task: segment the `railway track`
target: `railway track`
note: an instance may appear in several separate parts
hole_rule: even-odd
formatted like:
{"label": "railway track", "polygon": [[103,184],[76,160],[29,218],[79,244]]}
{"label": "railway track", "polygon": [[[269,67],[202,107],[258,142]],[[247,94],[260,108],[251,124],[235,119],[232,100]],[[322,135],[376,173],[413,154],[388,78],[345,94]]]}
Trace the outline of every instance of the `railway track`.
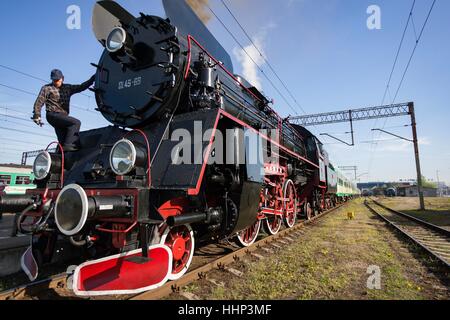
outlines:
{"label": "railway track", "polygon": [[[209,271],[217,269],[224,269],[229,265],[238,261],[245,256],[251,254],[259,256],[253,252],[269,246],[281,249],[287,242],[283,239],[290,239],[301,236],[300,230],[307,225],[313,224],[328,214],[346,205],[342,204],[318,215],[307,221],[302,220],[290,229],[285,228],[275,235],[265,237],[246,248],[237,248],[229,244],[210,245],[201,248],[199,252],[217,252],[209,257],[195,255],[191,267],[193,270],[187,273],[180,279],[168,282],[159,288],[154,290],[135,295],[108,296],[94,297],[83,297],[82,299],[109,299],[132,300],[155,300],[163,298],[173,293],[179,293],[181,288],[196,280],[201,279],[206,276]],[[32,283],[14,288],[0,293],[0,300],[40,299],[81,299],[72,294],[68,288],[68,274],[59,274],[52,277]],[[220,251],[228,253],[220,254]]]}
{"label": "railway track", "polygon": [[365,204],[368,209],[380,217],[385,221],[422,248],[429,254],[440,262],[448,269],[450,269],[450,231],[430,223],[424,221],[399,211],[397,211],[387,207],[373,199],[371,199],[371,205],[366,199]]}

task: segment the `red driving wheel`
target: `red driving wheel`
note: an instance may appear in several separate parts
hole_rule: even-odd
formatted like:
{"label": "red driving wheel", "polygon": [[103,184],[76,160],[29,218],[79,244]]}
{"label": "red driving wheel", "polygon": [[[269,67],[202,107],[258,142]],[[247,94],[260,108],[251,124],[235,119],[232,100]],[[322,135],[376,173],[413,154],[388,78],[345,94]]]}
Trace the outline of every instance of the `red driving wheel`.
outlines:
{"label": "red driving wheel", "polygon": [[186,273],[192,261],[194,250],[194,236],[192,228],[188,225],[181,225],[183,226],[170,227],[166,227],[161,237],[161,243],[167,245],[171,249],[173,258],[172,273],[169,277],[170,280],[175,280],[179,278]]}

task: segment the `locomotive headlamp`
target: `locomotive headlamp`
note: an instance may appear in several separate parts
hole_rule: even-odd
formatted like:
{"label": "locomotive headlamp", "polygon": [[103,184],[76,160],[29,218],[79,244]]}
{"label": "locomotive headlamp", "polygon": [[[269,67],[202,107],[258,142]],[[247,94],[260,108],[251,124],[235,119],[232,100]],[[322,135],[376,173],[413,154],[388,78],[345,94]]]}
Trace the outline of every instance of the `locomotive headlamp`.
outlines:
{"label": "locomotive headlamp", "polygon": [[78,234],[84,227],[87,221],[92,219],[116,217],[122,217],[129,214],[130,210],[129,203],[126,196],[100,196],[102,195],[89,196],[83,188],[76,184],[70,184],[63,188],[59,194],[55,202],[54,213],[56,225],[61,233],[68,236],[72,236]]}
{"label": "locomotive headlamp", "polygon": [[51,158],[48,152],[44,151],[39,154],[38,155],[35,159],[33,166],[33,173],[37,180],[41,180],[46,178],[50,172],[51,164]]}
{"label": "locomotive headlamp", "polygon": [[118,175],[125,175],[131,172],[135,167],[144,163],[145,159],[145,152],[141,148],[136,146],[133,142],[127,139],[122,139],[115,144],[112,149],[110,155],[110,164],[112,171]]}
{"label": "locomotive headlamp", "polygon": [[107,39],[106,44],[106,48],[109,52],[113,53],[117,52],[122,49],[125,45],[127,41],[127,36],[128,38],[127,32],[121,27],[117,27],[112,30]]}
{"label": "locomotive headlamp", "polygon": [[37,180],[42,180],[48,177],[49,174],[58,172],[61,168],[61,160],[59,156],[60,155],[52,154],[46,151],[42,151],[44,152],[39,153],[34,162],[33,167],[33,171],[34,175]]}

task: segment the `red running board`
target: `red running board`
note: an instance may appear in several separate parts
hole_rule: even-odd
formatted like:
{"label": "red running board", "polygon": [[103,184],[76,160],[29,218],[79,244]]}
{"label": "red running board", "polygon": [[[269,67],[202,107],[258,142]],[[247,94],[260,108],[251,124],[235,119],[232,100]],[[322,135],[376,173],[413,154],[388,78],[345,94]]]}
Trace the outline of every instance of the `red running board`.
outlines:
{"label": "red running board", "polygon": [[85,262],[77,267],[74,273],[73,280],[73,289],[75,294],[81,296],[115,295],[122,294],[134,294],[158,288],[167,282],[168,277],[172,270],[172,252],[166,245],[156,245],[149,247],[148,253],[149,261],[144,263],[138,263],[130,260],[130,258],[142,256],[142,250],[140,249],[121,254],[115,255],[92,261]]}

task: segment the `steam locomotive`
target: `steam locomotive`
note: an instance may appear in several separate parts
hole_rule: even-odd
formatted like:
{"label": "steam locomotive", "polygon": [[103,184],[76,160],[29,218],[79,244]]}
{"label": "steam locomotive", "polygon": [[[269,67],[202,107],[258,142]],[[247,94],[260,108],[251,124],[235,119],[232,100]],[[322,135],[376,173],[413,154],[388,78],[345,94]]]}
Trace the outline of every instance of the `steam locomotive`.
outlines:
{"label": "steam locomotive", "polygon": [[183,0],[162,0],[168,19],[142,14],[136,18],[114,1],[97,1],[93,13],[94,35],[105,49],[96,67],[95,94],[98,110],[113,125],[80,133],[82,149],[66,154],[58,143],[56,152],[44,151],[37,156],[33,168],[37,188],[19,196],[3,195],[0,199],[0,212],[20,212],[18,227],[22,233],[32,234],[32,244],[22,257],[22,267],[32,281],[38,276],[38,268],[53,260],[59,242],[67,239],[86,261],[75,268],[73,275],[73,290],[79,295],[125,294],[146,291],[181,277],[189,269],[196,245],[222,240],[235,241],[242,246],[250,246],[257,238],[262,227],[267,234],[276,234],[283,224],[290,229],[299,216],[309,219],[316,214],[358,193],[357,188],[336,171],[321,143],[311,132],[280,117],[270,106],[271,102],[255,87],[242,77],[233,73],[233,65],[229,55]]}

